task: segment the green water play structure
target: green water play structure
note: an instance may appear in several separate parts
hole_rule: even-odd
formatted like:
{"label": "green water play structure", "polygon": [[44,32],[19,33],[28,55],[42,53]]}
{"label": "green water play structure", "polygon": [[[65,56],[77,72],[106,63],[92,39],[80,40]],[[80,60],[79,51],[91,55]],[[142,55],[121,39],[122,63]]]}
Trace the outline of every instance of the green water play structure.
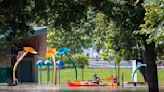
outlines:
{"label": "green water play structure", "polygon": [[46,61],[40,60],[39,59],[36,63],[36,65],[38,68],[38,74],[40,78],[38,82],[41,84],[42,84],[42,67],[45,66],[46,68],[46,83],[48,84],[50,80],[50,66],[52,66],[53,65],[51,61],[47,60]]}
{"label": "green water play structure", "polygon": [[57,53],[57,54],[63,56],[61,55],[66,55],[71,63],[72,63],[75,71],[75,80],[77,80],[78,72],[77,74],[77,69],[76,65],[68,54],[69,50],[70,49],[66,47],[62,47],[61,49],[60,47]]}
{"label": "green water play structure", "polygon": [[132,74],[132,83],[134,80],[134,75],[136,74],[137,70],[139,70],[143,67],[147,67],[147,65],[145,64],[141,64],[137,65],[137,66],[135,70]]}

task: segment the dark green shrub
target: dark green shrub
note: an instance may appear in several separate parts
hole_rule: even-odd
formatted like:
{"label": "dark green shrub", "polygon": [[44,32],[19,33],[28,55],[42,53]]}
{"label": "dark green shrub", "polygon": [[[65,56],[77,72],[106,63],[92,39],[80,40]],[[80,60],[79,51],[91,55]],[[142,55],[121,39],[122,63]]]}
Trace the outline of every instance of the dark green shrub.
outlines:
{"label": "dark green shrub", "polygon": [[88,59],[89,57],[88,56],[84,54],[79,53],[74,55],[73,56],[73,60],[77,65],[78,67],[82,67],[82,62],[84,65],[88,65]]}
{"label": "dark green shrub", "polygon": [[[82,63],[82,61],[84,65],[88,65],[88,59],[89,57],[88,56],[84,54],[79,53],[77,54],[72,55],[72,57],[70,57],[73,62],[79,67],[81,67]],[[64,55],[62,60],[65,65],[67,65],[65,64],[71,65],[72,63],[67,56]],[[53,61],[52,58],[52,56],[46,56],[46,60],[47,59],[51,61]],[[56,55],[56,60],[60,60],[61,58],[61,56],[60,55]]]}

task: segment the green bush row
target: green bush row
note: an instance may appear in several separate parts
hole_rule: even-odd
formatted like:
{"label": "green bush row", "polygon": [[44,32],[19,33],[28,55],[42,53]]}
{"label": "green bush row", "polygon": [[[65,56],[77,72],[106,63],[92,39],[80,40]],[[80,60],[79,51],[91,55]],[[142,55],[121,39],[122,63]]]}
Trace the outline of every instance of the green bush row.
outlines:
{"label": "green bush row", "polygon": [[[70,57],[72,61],[72,62],[71,62],[67,56],[65,55],[63,56],[63,60],[61,61],[63,61],[65,65],[71,65],[72,63],[73,61],[78,67],[81,67],[82,63],[85,65],[89,65],[88,64],[89,59],[88,61],[89,57],[88,56],[84,54],[78,53],[79,54],[75,54]],[[46,60],[47,59],[51,61],[53,61],[51,56],[46,56]],[[56,56],[56,60],[60,60],[61,58],[61,56],[57,55]]]}

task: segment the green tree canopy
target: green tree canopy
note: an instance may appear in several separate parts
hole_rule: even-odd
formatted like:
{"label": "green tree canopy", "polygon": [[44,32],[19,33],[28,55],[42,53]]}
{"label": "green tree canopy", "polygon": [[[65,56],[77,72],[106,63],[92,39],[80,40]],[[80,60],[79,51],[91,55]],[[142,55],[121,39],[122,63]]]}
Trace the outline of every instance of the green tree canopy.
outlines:
{"label": "green tree canopy", "polygon": [[27,7],[25,6],[29,5],[26,1],[14,0],[3,0],[0,4],[0,34],[1,38],[0,36],[1,41],[6,41],[15,42],[19,40],[17,39],[21,39],[23,36],[27,35],[27,33],[30,29],[29,24],[28,26],[29,21],[29,17],[30,18],[26,9]]}
{"label": "green tree canopy", "polygon": [[145,17],[144,19],[145,23],[140,25],[141,29],[142,27],[141,31],[137,32],[142,36],[142,35],[146,35],[147,39],[146,40],[148,44],[153,43],[151,42],[156,42],[156,47],[161,50],[157,52],[162,52],[163,54],[164,50],[161,49],[161,48],[164,48],[164,1],[162,0],[157,1],[159,0],[156,1],[148,1],[144,3],[145,11],[146,9]]}
{"label": "green tree canopy", "polygon": [[[0,4],[0,33],[6,36],[0,36],[0,38],[3,38],[8,41],[16,41],[20,39],[25,35],[27,35],[27,33],[34,24],[40,26],[46,26],[49,28],[50,32],[48,36],[49,40],[48,43],[54,43],[53,47],[54,46],[58,47],[63,46],[71,47],[72,50],[83,47],[87,47],[96,41],[98,48],[105,47],[106,54],[110,48],[118,55],[125,57],[130,58],[134,55],[133,48],[137,48],[137,46],[143,46],[145,54],[145,63],[148,65],[147,70],[149,89],[150,92],[158,92],[158,85],[157,68],[155,62],[156,58],[155,45],[159,44],[163,46],[163,20],[163,5],[164,7],[163,0],[156,1],[158,0],[145,0],[145,1],[142,7],[143,0],[27,0],[3,0]],[[140,30],[135,33],[140,35],[133,35],[134,30]],[[142,40],[145,44],[140,44]],[[151,2],[154,1],[154,3]]]}

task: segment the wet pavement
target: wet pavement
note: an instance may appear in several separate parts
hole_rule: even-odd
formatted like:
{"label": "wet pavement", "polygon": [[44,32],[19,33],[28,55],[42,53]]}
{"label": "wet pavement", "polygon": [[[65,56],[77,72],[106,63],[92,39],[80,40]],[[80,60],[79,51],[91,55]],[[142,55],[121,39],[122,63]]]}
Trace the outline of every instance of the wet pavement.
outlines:
{"label": "wet pavement", "polygon": [[[48,85],[43,85],[24,83],[25,84],[20,84],[16,86],[0,86],[0,92],[67,92],[65,91],[70,92],[81,92],[79,91],[84,92],[110,92],[108,91],[115,92],[138,92],[135,90],[137,89],[132,87],[132,88],[129,87],[128,89],[127,87],[125,88],[109,87],[68,87],[68,86],[63,84],[63,85],[61,84],[60,86]],[[128,90],[130,89],[130,91],[126,91]]]}
{"label": "wet pavement", "polygon": [[[61,84],[59,88],[59,86],[49,85],[43,85],[27,83],[22,83],[24,84],[20,84],[16,86],[3,86],[5,85],[0,86],[0,92],[148,92],[147,89],[148,89],[146,85],[142,85],[135,87],[131,85],[126,85],[124,88],[120,87],[68,87],[67,85],[63,84],[63,85]],[[164,92],[163,88],[162,90],[161,88],[160,92]]]}

